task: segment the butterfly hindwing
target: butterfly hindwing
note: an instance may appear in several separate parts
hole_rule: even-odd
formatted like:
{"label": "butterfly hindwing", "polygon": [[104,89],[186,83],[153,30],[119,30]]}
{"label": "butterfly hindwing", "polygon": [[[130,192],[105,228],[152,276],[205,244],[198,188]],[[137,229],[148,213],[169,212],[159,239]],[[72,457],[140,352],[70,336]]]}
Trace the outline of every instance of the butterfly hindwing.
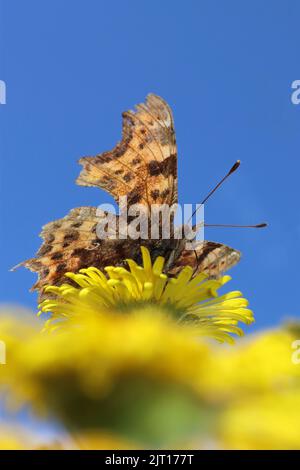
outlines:
{"label": "butterfly hindwing", "polygon": [[116,247],[113,240],[100,240],[97,236],[97,225],[103,215],[103,213],[94,207],[82,207],[74,209],[65,217],[49,223],[44,226],[40,235],[44,241],[37,253],[36,257],[25,261],[20,264],[37,273],[39,277],[37,282],[32,288],[41,291],[45,285],[60,285],[66,272],[75,272],[84,267],[95,265],[103,267],[108,263],[109,258],[112,262],[115,257],[119,255],[116,251]]}
{"label": "butterfly hindwing", "polygon": [[118,231],[118,216],[116,216],[116,232],[106,232],[111,238],[99,238],[97,229],[99,222],[108,214],[94,207],[80,207],[71,210],[65,217],[49,223],[44,226],[40,235],[43,242],[35,257],[27,260],[17,266],[24,266],[34,272],[38,272],[38,280],[31,290],[39,290],[41,299],[43,288],[48,285],[59,285],[70,281],[65,276],[65,272],[77,272],[81,269],[93,266],[103,270],[106,265],[127,266],[126,259],[131,258],[141,264],[141,244],[149,249],[153,262],[157,256],[169,256],[173,246],[171,240],[146,240],[120,239]]}
{"label": "butterfly hindwing", "polygon": [[206,272],[211,277],[218,277],[223,273],[239,262],[241,256],[240,252],[223,244],[209,241],[205,241],[201,242],[198,242],[194,250],[183,250],[170,268],[169,274],[177,275],[184,266],[192,266],[195,275],[201,272]]}

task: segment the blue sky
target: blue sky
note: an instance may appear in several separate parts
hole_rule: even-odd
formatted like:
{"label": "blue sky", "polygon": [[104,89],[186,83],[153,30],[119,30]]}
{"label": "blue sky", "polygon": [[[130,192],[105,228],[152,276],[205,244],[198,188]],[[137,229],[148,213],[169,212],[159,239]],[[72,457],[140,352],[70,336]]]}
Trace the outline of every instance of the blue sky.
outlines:
{"label": "blue sky", "polygon": [[36,309],[36,295],[28,292],[36,276],[24,269],[11,273],[9,268],[34,254],[40,244],[38,234],[43,224],[63,216],[73,207],[112,202],[107,194],[96,189],[76,186],[74,182],[79,172],[78,157],[92,155],[113,147],[121,135],[121,112],[142,101],[148,92],[158,93],[169,102],[174,113],[179,155],[179,202],[198,202],[238,158],[243,162],[241,168],[206,205],[206,223],[255,223],[267,220],[271,226],[264,230],[207,229],[205,238],[226,243],[242,251],[244,259],[232,272],[231,289],[241,289],[249,299],[256,316],[256,328],[278,324],[283,317],[298,316],[298,249],[300,226],[298,205],[300,138],[300,107],[291,103],[291,83],[300,78],[299,44],[300,38],[299,22],[300,4],[295,0],[226,0],[146,1],[62,0],[1,0],[0,5],[0,78],[7,84],[7,105],[0,105],[1,195],[1,302],[18,304]]}

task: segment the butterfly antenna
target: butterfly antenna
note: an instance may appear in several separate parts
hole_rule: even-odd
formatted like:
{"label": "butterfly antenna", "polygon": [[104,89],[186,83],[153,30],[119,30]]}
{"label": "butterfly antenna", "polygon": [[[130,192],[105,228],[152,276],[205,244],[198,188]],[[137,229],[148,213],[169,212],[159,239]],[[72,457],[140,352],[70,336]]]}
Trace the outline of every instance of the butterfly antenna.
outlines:
{"label": "butterfly antenna", "polygon": [[[242,161],[238,160],[234,164],[229,171],[220,181],[208,194],[201,203],[202,206],[214,193],[225,181],[226,179],[238,169]],[[197,210],[197,209],[193,212],[195,213]]]}
{"label": "butterfly antenna", "polygon": [[262,223],[254,225],[242,225],[224,224],[206,224],[205,222],[204,226],[207,227],[216,227],[235,228],[264,228],[268,226],[268,224],[266,223]]}
{"label": "butterfly antenna", "polygon": [[[233,165],[229,171],[219,182],[207,195],[200,204],[200,207],[209,199],[220,186],[224,183],[226,179],[238,169],[240,165],[240,160],[237,160],[234,165]],[[192,219],[194,215],[195,215],[199,208],[199,206],[193,213],[189,219],[187,223],[189,223]]]}

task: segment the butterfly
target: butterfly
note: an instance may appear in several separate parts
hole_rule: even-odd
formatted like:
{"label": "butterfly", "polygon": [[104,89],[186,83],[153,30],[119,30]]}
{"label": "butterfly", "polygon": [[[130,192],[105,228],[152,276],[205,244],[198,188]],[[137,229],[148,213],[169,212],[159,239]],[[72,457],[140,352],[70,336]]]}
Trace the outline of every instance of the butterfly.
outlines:
{"label": "butterfly", "polygon": [[[126,259],[130,258],[139,263],[141,259],[140,245],[145,245],[149,250],[153,261],[158,256],[164,256],[166,260],[165,270],[170,276],[175,275],[186,265],[192,266],[195,275],[200,272],[205,272],[212,277],[216,277],[236,264],[240,258],[240,253],[236,250],[220,243],[209,241],[195,242],[194,250],[186,249],[185,244],[175,238],[150,240],[114,239],[99,239],[97,235],[97,226],[102,215],[96,207],[80,207],[71,210],[65,217],[49,223],[44,226],[40,235],[43,242],[35,257],[27,260],[20,264],[38,273],[38,280],[32,288],[38,290],[41,295],[45,285],[61,285],[69,280],[64,276],[66,272],[76,272],[83,268],[92,266],[102,269],[107,265],[126,266]],[[144,103],[138,104],[133,111],[123,112],[122,139],[112,150],[93,156],[82,157],[79,161],[83,168],[76,182],[80,185],[97,187],[107,191],[119,204],[121,196],[127,196],[128,205],[141,204],[149,210],[153,204],[166,204],[170,206],[177,203],[177,149],[172,111],[166,102],[160,97],[154,94],[149,94]]]}

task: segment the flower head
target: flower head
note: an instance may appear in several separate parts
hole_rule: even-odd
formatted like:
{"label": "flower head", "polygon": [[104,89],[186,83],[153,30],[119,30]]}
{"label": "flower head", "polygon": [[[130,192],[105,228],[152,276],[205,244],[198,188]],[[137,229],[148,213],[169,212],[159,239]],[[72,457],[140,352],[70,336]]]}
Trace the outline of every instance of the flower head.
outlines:
{"label": "flower head", "polygon": [[249,324],[254,321],[252,311],[246,308],[248,304],[247,300],[243,298],[241,292],[235,291],[219,296],[217,290],[232,278],[225,276],[218,279],[207,279],[206,273],[201,273],[193,277],[193,269],[188,266],[184,267],[178,276],[170,278],[163,273],[164,263],[164,258],[159,256],[152,265],[150,254],[147,248],[141,247],[143,262],[143,266],[139,266],[132,258],[127,260],[129,270],[122,267],[106,266],[105,273],[94,267],[80,270],[77,274],[67,272],[66,276],[73,281],[74,286],[67,284],[46,287],[45,292],[54,294],[54,299],[46,299],[40,305],[41,312],[51,312],[51,317],[46,324],[56,327],[62,320],[71,319],[78,319],[82,316],[100,314],[104,312],[129,312],[144,311],[151,307],[160,306],[158,310],[163,312],[180,323],[191,323],[197,327],[200,334],[211,336],[221,341],[232,341],[231,334],[242,335],[242,330],[237,326],[239,321]]}

